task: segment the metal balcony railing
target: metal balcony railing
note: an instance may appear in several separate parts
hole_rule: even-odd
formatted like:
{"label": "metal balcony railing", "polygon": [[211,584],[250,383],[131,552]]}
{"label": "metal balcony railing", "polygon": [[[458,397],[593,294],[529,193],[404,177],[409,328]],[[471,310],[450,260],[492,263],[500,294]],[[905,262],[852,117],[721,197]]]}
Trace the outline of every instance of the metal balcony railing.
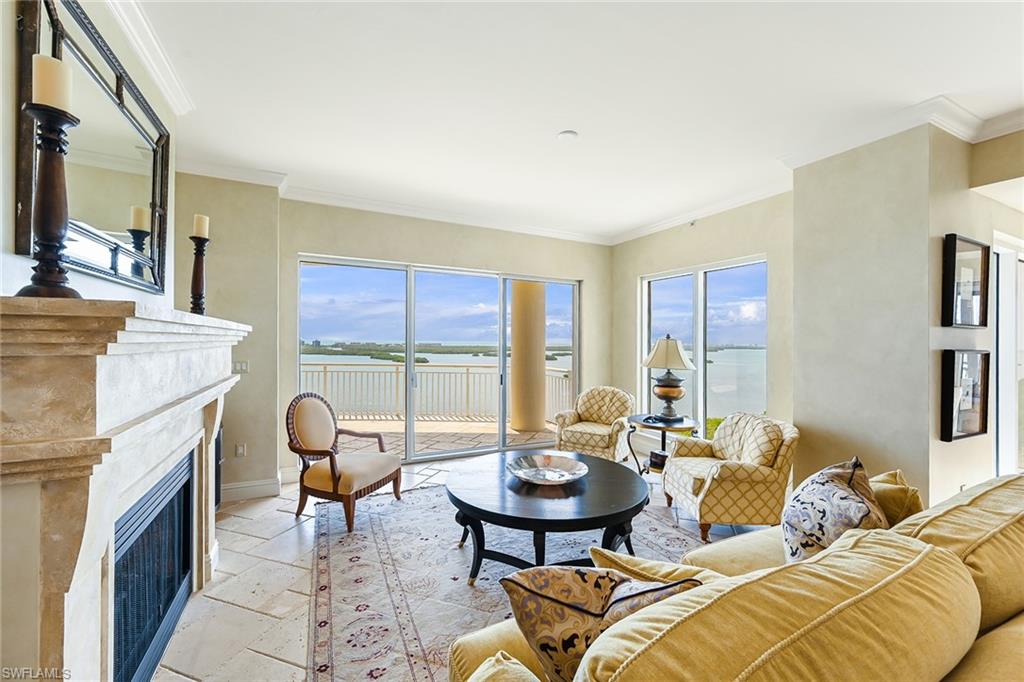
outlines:
{"label": "metal balcony railing", "polygon": [[[404,365],[398,364],[301,362],[300,367],[300,386],[302,391],[313,391],[325,396],[341,419],[404,419],[406,415],[405,402],[406,373]],[[415,419],[462,421],[493,421],[498,417],[499,375],[495,365],[431,364],[416,366]],[[574,383],[570,369],[546,367],[545,398],[546,419],[552,421],[555,413],[572,408],[575,400]]]}

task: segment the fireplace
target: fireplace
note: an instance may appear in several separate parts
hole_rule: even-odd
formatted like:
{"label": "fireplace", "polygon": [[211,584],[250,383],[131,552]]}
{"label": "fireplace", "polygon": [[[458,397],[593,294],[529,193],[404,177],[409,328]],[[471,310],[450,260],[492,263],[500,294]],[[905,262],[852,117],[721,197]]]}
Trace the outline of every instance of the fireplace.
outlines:
{"label": "fireplace", "polygon": [[219,554],[215,533],[214,444],[220,425],[226,395],[240,379],[231,373],[232,349],[251,329],[246,325],[129,301],[1,297],[0,302],[0,375],[4,396],[0,419],[0,553],[1,632],[0,668],[63,669],[75,680],[145,679],[164,649],[189,592],[200,590],[212,581]]}
{"label": "fireplace", "polygon": [[193,556],[193,490],[192,477],[194,452],[185,457],[115,523],[114,600],[114,648],[113,677],[115,681],[149,680],[156,669],[191,591]]}

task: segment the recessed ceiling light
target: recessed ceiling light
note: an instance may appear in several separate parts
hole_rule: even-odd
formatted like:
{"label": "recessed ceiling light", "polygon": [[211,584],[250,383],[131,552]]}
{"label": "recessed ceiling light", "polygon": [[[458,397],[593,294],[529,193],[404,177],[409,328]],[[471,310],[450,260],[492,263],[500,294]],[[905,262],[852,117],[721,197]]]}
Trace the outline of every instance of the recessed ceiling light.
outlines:
{"label": "recessed ceiling light", "polygon": [[563,130],[557,134],[557,139],[565,141],[571,141],[575,140],[578,136],[578,132],[574,130]]}

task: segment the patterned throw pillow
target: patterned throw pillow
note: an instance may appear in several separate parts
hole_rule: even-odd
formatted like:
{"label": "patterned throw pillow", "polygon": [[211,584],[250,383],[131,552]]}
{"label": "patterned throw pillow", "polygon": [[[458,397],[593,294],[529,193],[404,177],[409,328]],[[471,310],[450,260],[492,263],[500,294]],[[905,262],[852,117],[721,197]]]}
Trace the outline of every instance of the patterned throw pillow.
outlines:
{"label": "patterned throw pillow", "polygon": [[686,579],[670,582],[648,582],[635,580],[621,572],[610,569],[557,566],[539,566],[514,573],[500,580],[509,598],[513,614],[522,633],[537,657],[550,681],[571,681],[587,648],[607,628],[631,614],[649,605],[702,584],[698,579]]}
{"label": "patterned throw pillow", "polygon": [[466,682],[539,682],[538,678],[524,665],[503,650],[499,650],[494,656],[483,661]]}
{"label": "patterned throw pillow", "polygon": [[827,467],[807,478],[796,490],[783,512],[782,525],[787,562],[791,563],[811,557],[826,548],[851,528],[869,529],[890,527],[886,517],[876,500],[862,463],[856,458]]}

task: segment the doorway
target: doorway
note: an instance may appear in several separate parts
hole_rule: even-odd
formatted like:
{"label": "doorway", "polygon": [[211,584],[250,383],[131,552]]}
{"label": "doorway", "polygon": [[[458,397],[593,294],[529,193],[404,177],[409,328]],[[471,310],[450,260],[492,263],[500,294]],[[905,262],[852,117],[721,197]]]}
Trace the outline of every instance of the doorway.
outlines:
{"label": "doorway", "polygon": [[[408,460],[425,460],[552,445],[554,440],[553,414],[572,407],[578,391],[578,282],[532,278],[499,273],[388,263],[317,258],[300,260],[299,313],[299,390],[321,393],[332,405],[346,429],[383,433],[388,451],[402,454]],[[368,442],[346,436],[338,440],[340,452],[365,450]]]}
{"label": "doorway", "polygon": [[1022,252],[1011,246],[1001,246],[998,242],[994,248],[996,270],[996,474],[1001,475],[1024,471],[1024,260]]}

